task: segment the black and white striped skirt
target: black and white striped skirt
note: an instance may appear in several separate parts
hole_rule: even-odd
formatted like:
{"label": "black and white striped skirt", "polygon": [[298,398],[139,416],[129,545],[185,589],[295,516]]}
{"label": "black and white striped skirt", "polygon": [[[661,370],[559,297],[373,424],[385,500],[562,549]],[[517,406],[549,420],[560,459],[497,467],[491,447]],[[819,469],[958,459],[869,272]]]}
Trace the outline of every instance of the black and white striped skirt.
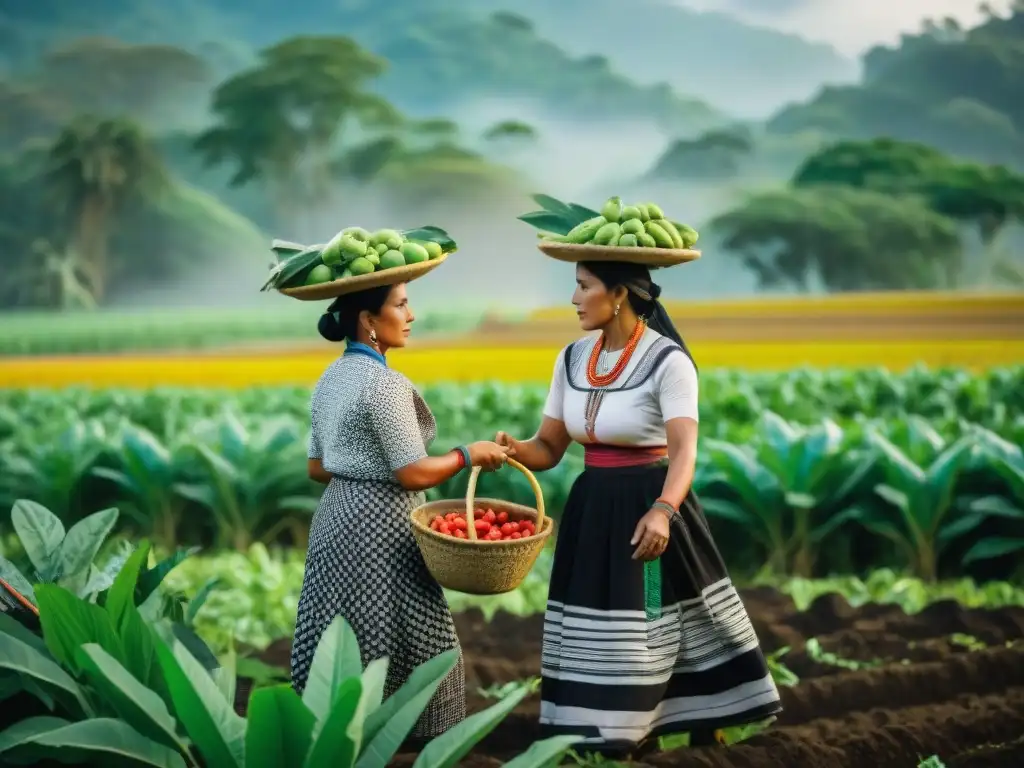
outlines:
{"label": "black and white striped skirt", "polygon": [[546,735],[577,734],[584,737],[580,747],[629,748],[649,737],[757,722],[781,711],[779,695],[742,602],[732,584],[696,498],[692,493],[672,523],[668,549],[658,560],[648,564],[632,560],[634,526],[661,493],[667,469],[662,463],[635,467],[586,469],[574,483],[559,527],[543,638],[541,725]]}

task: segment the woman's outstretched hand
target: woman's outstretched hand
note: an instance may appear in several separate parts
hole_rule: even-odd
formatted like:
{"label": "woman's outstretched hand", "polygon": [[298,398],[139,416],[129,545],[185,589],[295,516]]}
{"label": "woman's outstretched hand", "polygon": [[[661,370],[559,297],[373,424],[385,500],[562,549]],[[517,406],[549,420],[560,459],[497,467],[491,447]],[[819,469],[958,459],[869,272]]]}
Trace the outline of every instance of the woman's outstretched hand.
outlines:
{"label": "woman's outstretched hand", "polygon": [[511,449],[496,442],[486,441],[478,441],[467,446],[470,456],[471,465],[480,467],[486,471],[494,471],[504,466]]}
{"label": "woman's outstretched hand", "polygon": [[495,442],[499,445],[509,448],[509,455],[512,456],[516,455],[520,442],[503,431],[499,431],[496,435]]}
{"label": "woman's outstretched hand", "polygon": [[669,519],[665,511],[658,508],[652,508],[642,517],[638,523],[630,543],[637,546],[631,559],[649,561],[658,558],[667,548],[670,533],[669,524]]}

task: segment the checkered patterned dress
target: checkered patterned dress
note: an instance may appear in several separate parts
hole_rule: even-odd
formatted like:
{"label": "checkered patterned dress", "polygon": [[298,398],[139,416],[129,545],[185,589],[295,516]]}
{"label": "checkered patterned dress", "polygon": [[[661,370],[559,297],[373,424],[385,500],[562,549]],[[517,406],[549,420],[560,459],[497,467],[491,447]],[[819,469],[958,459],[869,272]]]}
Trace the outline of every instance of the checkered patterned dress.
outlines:
{"label": "checkered patterned dress", "polygon": [[[403,490],[393,479],[393,471],[426,456],[426,448],[436,435],[436,423],[426,404],[408,379],[368,355],[348,352],[327,369],[312,392],[309,458],[319,458],[333,477],[325,491],[312,521],[291,660],[293,686],[303,692],[316,646],[324,630],[336,616],[343,616],[357,634],[364,664],[382,656],[390,659],[385,695],[394,694],[416,667],[444,651],[460,647],[452,615],[441,588],[428,572],[411,532],[410,511],[423,502],[423,493]],[[432,738],[456,724],[466,716],[464,667],[461,656],[458,664],[443,682],[411,735],[418,738]]]}

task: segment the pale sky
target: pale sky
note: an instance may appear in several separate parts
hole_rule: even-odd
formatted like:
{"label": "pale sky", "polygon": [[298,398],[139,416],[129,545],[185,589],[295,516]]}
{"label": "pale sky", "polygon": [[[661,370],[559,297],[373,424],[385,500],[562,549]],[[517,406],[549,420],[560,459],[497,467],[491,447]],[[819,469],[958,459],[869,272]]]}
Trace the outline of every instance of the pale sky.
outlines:
{"label": "pale sky", "polygon": [[[918,32],[925,17],[940,19],[950,15],[967,27],[981,18],[978,8],[981,0],[672,0],[678,4],[702,10],[716,10],[729,13],[749,21],[781,30],[799,33],[807,38],[829,43],[845,54],[855,58],[874,44],[896,42],[901,32]],[[1011,0],[992,0],[990,4],[998,13],[1005,13]]]}

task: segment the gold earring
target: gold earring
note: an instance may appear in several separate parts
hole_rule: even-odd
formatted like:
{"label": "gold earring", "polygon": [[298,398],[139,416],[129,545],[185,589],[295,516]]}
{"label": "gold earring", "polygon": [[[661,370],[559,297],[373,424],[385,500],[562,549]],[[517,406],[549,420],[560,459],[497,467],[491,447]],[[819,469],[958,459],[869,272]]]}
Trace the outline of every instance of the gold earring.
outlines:
{"label": "gold earring", "polygon": [[619,314],[620,310],[620,306],[618,304],[615,306],[614,315],[616,316]]}
{"label": "gold earring", "polygon": [[369,337],[372,345],[377,346],[377,335],[374,329],[370,329]]}

